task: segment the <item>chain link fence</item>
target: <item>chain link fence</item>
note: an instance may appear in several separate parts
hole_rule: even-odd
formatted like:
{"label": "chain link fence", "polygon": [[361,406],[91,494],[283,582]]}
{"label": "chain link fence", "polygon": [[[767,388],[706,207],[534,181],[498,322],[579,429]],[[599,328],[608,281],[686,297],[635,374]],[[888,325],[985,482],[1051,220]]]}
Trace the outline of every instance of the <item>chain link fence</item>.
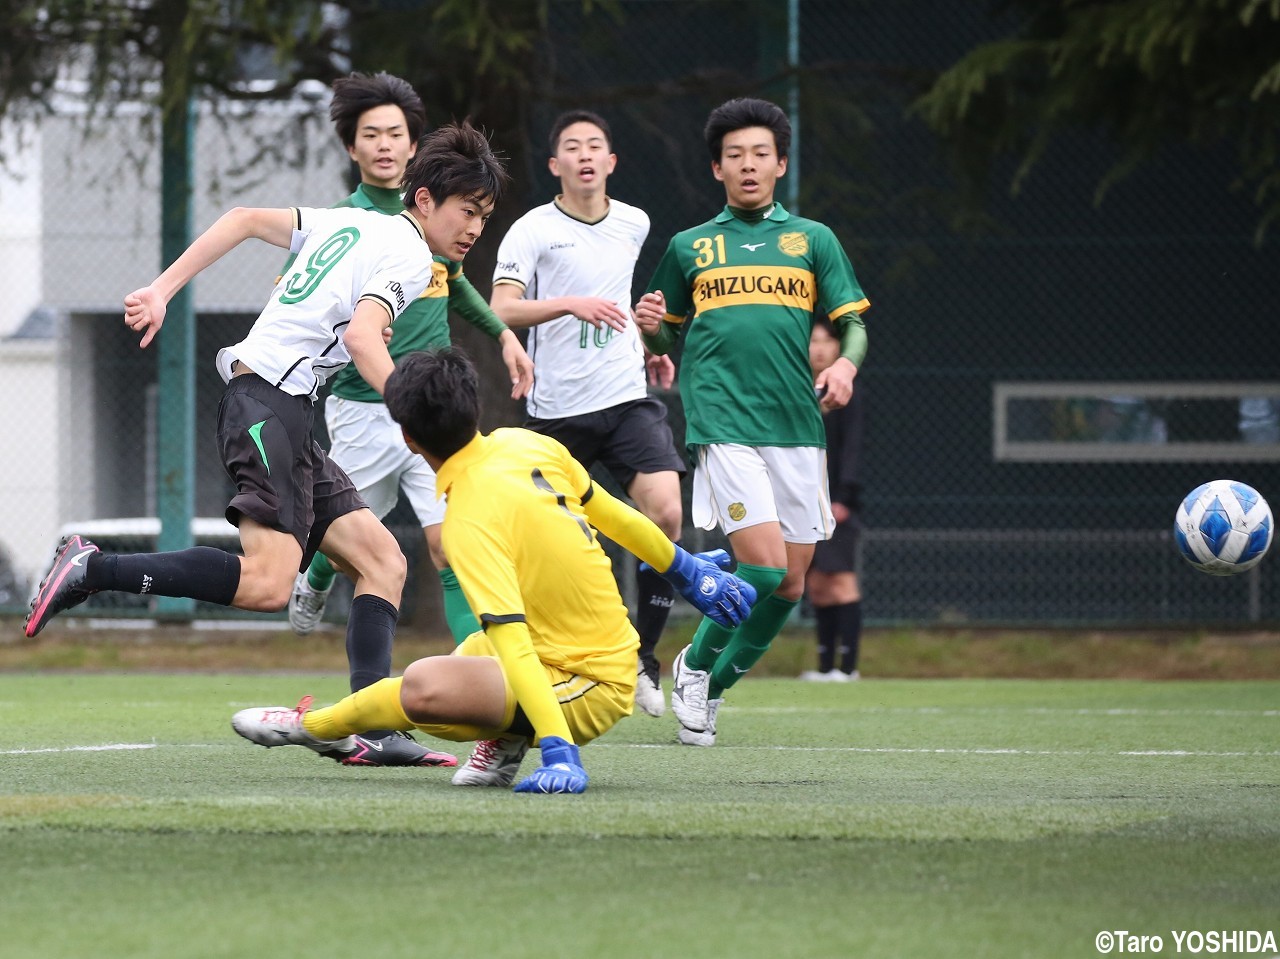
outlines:
{"label": "chain link fence", "polygon": [[[1273,625],[1280,622],[1280,563],[1274,556],[1239,578],[1210,578],[1181,563],[1170,540],[1174,511],[1183,495],[1209,478],[1247,481],[1280,507],[1280,349],[1276,348],[1274,244],[1254,246],[1255,208],[1233,191],[1226,157],[1174,148],[1093,203],[1095,187],[1117,154],[1086,132],[1054,146],[1016,199],[1005,190],[1009,170],[996,170],[981,208],[966,206],[932,135],[906,110],[928,75],[993,33],[982,5],[937,2],[622,0],[618,15],[565,0],[552,4],[528,127],[528,166],[515,170],[517,201],[529,207],[554,195],[542,148],[550,121],[562,109],[586,106],[610,118],[620,161],[609,192],[648,211],[653,225],[635,276],[641,290],[672,233],[710,218],[724,203],[700,134],[708,110],[731,96],[759,94],[785,105],[797,120],[791,170],[779,198],[791,209],[829,224],[845,244],[869,298],[869,356],[857,382],[866,393],[863,589],[870,623],[1173,626]],[[159,175],[153,116],[118,116],[95,141],[83,141],[73,117],[54,117],[32,132],[11,179],[0,181],[0,382],[9,412],[0,482],[11,508],[0,533],[0,609],[19,609],[64,524],[155,516],[155,424],[165,401],[155,392],[155,361],[119,323],[120,298],[158,272]],[[302,102],[203,112],[199,124],[197,228],[231,205],[328,205],[346,192],[347,164],[318,104]],[[236,252],[197,282],[196,512],[210,541],[235,541],[218,523],[230,492],[210,440],[220,386],[211,358],[250,325],[281,263],[272,250],[259,247]],[[413,515],[402,505],[389,518],[417,575],[407,594],[406,617],[428,625],[437,617],[436,587]],[[468,274],[486,292],[496,234],[468,257]],[[110,541],[112,549],[150,548],[144,532]],[[702,549],[723,543],[719,535],[689,530],[686,541]],[[678,438],[684,433],[680,397],[665,393]],[[116,597],[117,614],[146,606]]]}

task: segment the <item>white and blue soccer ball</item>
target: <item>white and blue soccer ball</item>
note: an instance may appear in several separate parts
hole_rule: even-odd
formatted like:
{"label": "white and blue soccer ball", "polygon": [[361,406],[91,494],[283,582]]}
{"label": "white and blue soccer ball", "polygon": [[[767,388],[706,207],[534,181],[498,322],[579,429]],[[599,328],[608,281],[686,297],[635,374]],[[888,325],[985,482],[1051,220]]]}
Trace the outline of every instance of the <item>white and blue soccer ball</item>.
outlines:
{"label": "white and blue soccer ball", "polygon": [[1257,565],[1267,553],[1273,539],[1274,521],[1266,500],[1253,487],[1231,480],[1216,480],[1197,487],[1186,496],[1178,508],[1174,526],[1175,542],[1183,558],[1198,569],[1213,575],[1225,576],[1245,571]]}

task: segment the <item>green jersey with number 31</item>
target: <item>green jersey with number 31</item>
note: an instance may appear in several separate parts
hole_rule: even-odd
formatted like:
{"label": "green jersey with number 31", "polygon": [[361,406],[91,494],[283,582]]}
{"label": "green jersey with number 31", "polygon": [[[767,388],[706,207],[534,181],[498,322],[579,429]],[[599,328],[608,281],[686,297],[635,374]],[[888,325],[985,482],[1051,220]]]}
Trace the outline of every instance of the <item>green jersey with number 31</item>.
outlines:
{"label": "green jersey with number 31", "polygon": [[813,313],[824,311],[839,328],[850,322],[862,324],[861,315],[869,306],[848,258],[833,232],[820,222],[793,216],[776,203],[768,214],[754,223],[742,220],[727,208],[709,222],[677,234],[670,242],[647,289],[664,293],[667,323],[684,332],[680,369],[680,389],[687,421],[686,442],[691,446],[726,442],[754,446],[825,446],[825,433],[813,389],[808,349]]}

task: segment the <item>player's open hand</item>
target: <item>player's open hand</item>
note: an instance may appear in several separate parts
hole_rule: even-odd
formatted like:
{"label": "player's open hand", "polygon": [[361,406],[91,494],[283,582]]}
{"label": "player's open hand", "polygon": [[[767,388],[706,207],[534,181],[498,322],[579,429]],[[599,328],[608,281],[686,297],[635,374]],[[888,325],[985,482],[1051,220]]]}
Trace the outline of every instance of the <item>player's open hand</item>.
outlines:
{"label": "player's open hand", "polygon": [[540,745],[543,765],[514,787],[514,792],[544,794],[579,794],[586,790],[588,783],[587,773],[581,765],[578,747],[559,737],[546,736],[541,738]]}
{"label": "player's open hand", "polygon": [[167,300],[155,287],[148,286],[135,291],[127,295],[124,300],[125,309],[124,318],[125,324],[135,331],[140,331],[144,334],[139,344],[142,349],[147,347],[163,325],[167,310]]}
{"label": "player's open hand", "polygon": [[635,322],[641,332],[650,335],[657,333],[660,329],[660,325],[666,313],[665,306],[665,299],[661,291],[645,293],[637,303],[634,312]]}

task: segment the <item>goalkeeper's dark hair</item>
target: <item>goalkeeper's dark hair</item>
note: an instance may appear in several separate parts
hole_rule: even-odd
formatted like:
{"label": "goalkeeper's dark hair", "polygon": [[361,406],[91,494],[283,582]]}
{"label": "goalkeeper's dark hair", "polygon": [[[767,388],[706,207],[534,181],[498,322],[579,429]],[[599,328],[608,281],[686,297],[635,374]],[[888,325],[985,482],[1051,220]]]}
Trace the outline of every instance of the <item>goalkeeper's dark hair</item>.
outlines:
{"label": "goalkeeper's dark hair", "polygon": [[788,157],[792,134],[791,124],[785,112],[775,104],[765,100],[750,98],[738,98],[727,101],[713,110],[709,116],[704,131],[705,139],[713,162],[721,163],[723,140],[728,133],[751,127],[765,127],[773,133],[778,158]]}
{"label": "goalkeeper's dark hair", "polygon": [[416,206],[416,194],[424,187],[438,206],[452,196],[497,203],[510,179],[502,160],[493,152],[486,135],[466,121],[441,125],[420,141],[416,154],[407,166],[402,186],[405,208],[412,209]]}
{"label": "goalkeeper's dark hair", "polygon": [[410,353],[401,360],[385,384],[384,401],[391,416],[417,445],[432,456],[447,459],[470,442],[477,433],[480,413],[479,379],[475,368],[466,354],[458,348],[451,347],[440,350]]}
{"label": "goalkeeper's dark hair", "polygon": [[422,100],[407,81],[384,72],[374,74],[354,73],[334,81],[332,98],[329,109],[329,116],[341,141],[347,148],[354,145],[358,131],[359,118],[367,111],[380,106],[391,105],[399,107],[405,116],[408,135],[415,144],[422,136],[427,122],[426,110]]}

